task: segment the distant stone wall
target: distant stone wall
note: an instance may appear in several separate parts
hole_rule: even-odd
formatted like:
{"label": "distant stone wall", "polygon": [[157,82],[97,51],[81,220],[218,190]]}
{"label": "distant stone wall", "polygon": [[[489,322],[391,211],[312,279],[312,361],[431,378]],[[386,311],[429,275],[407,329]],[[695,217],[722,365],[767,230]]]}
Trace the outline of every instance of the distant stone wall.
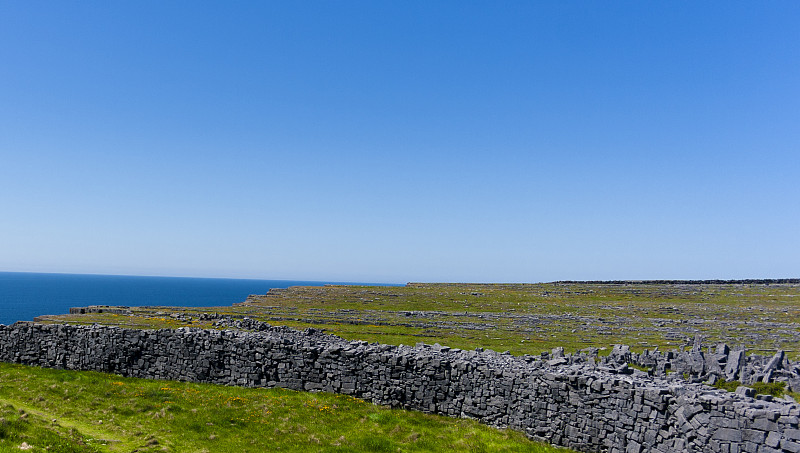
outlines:
{"label": "distant stone wall", "polygon": [[682,285],[731,285],[754,284],[760,285],[779,284],[800,284],[800,278],[785,278],[783,279],[750,279],[728,280],[715,279],[707,280],[618,280],[596,281],[557,281],[552,283],[561,284],[591,284],[600,285],[604,284],[619,285]]}
{"label": "distant stone wall", "polygon": [[182,328],[174,330],[139,330],[97,326],[79,326],[21,323],[0,327],[0,361],[77,370],[94,370],[135,377],[336,392],[352,395],[375,403],[452,416],[474,418],[491,425],[522,430],[531,437],[588,452],[640,453],[645,452],[742,452],[759,453],[800,452],[799,405],[783,401],[759,400],[694,384],[607,372],[591,364],[554,365],[533,356],[518,357],[487,351],[466,351],[437,346],[393,346],[346,340],[310,329],[303,332],[284,327],[270,327],[258,332],[223,331]]}
{"label": "distant stone wall", "polygon": [[99,313],[122,314],[130,314],[131,312],[130,307],[119,306],[95,305],[94,306],[82,307],[73,307],[69,309],[69,314],[76,314]]}

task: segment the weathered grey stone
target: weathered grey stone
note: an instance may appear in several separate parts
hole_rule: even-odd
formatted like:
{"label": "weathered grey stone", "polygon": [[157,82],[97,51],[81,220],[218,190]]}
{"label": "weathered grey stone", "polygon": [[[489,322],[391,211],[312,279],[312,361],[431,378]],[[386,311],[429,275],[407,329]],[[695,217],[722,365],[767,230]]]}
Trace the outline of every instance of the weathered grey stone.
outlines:
{"label": "weathered grey stone", "polygon": [[784,351],[782,349],[776,353],[763,369],[766,373],[766,371],[776,370],[782,367],[782,362],[784,361],[785,355]]}
{"label": "weathered grey stone", "polygon": [[713,439],[730,442],[742,442],[742,433],[740,430],[729,428],[718,428],[712,437]]}
{"label": "weathered grey stone", "polygon": [[738,379],[741,366],[743,362],[745,351],[743,350],[739,350],[735,351],[731,351],[728,356],[726,365],[725,370],[726,380],[731,381]]}
{"label": "weathered grey stone", "polygon": [[772,431],[768,433],[764,443],[768,446],[771,447],[778,447],[780,443],[781,437],[781,436],[778,432]]}
{"label": "weathered grey stone", "polygon": [[799,443],[792,441],[786,440],[782,440],[780,446],[783,451],[788,452],[795,453],[800,452],[800,443]]}

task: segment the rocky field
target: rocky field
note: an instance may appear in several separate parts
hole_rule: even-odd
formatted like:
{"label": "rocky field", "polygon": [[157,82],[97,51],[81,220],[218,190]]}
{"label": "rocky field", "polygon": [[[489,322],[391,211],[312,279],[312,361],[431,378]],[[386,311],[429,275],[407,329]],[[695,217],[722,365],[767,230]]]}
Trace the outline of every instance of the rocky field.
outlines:
{"label": "rocky field", "polygon": [[91,307],[73,310],[72,315],[40,316],[39,321],[160,328],[186,326],[220,328],[248,328],[245,319],[301,328],[312,327],[347,338],[394,344],[438,343],[464,349],[487,348],[519,355],[540,353],[560,346],[569,352],[599,347],[601,356],[615,344],[627,344],[636,352],[658,347],[662,350],[690,348],[698,338],[705,346],[725,343],[733,349],[745,348],[750,353],[769,355],[783,349],[789,358],[800,358],[800,281],[795,280],[769,281],[707,282],[561,282],[537,284],[431,284],[415,283],[394,287],[345,286],[295,287],[252,296],[228,306],[195,308],[140,307],[132,308]]}

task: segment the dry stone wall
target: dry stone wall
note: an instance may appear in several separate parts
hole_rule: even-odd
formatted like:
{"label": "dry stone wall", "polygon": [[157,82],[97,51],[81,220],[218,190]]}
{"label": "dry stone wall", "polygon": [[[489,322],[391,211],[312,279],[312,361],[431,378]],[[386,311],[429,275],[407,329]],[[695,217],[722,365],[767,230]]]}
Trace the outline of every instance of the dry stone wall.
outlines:
{"label": "dry stone wall", "polygon": [[646,350],[640,354],[631,352],[629,347],[624,345],[616,345],[609,355],[601,359],[602,366],[616,367],[631,363],[650,370],[650,374],[666,377],[667,370],[686,377],[690,382],[704,382],[713,383],[719,380],[737,381],[749,386],[758,382],[770,383],[774,382],[783,384],[787,390],[794,392],[800,391],[800,363],[789,360],[784,351],[780,350],[770,357],[756,354],[746,354],[745,349],[731,349],[725,344],[720,344],[703,352],[698,338],[692,350],[676,350],[661,352],[657,350],[651,351]]}
{"label": "dry stone wall", "polygon": [[21,323],[0,327],[0,357],[1,361],[57,368],[100,371],[145,378],[187,380],[231,385],[277,387],[349,394],[375,403],[452,416],[474,418],[491,425],[522,430],[531,437],[588,452],[638,453],[645,452],[688,452],[759,453],[800,452],[800,406],[791,402],[760,400],[695,384],[634,374],[615,374],[588,363],[565,363],[528,356],[519,357],[488,351],[464,351],[435,345],[393,346],[346,340],[310,329],[302,332],[284,327],[262,327],[256,332],[205,330],[184,328],[173,330],[140,330],[98,326],[78,326]]}

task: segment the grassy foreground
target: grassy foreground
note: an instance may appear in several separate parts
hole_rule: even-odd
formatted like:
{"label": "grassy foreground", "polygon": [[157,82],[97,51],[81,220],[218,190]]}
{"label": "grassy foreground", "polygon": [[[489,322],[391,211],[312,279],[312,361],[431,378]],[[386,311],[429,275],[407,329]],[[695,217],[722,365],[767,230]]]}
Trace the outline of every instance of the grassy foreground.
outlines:
{"label": "grassy foreground", "polygon": [[531,442],[518,432],[494,429],[473,421],[385,408],[345,395],[297,392],[280,389],[256,389],[192,383],[124,378],[110,374],[54,370],[0,363],[0,452],[19,452],[21,448],[33,451],[66,452],[227,452],[302,451],[380,452],[415,451],[525,452],[550,453],[571,451]]}

